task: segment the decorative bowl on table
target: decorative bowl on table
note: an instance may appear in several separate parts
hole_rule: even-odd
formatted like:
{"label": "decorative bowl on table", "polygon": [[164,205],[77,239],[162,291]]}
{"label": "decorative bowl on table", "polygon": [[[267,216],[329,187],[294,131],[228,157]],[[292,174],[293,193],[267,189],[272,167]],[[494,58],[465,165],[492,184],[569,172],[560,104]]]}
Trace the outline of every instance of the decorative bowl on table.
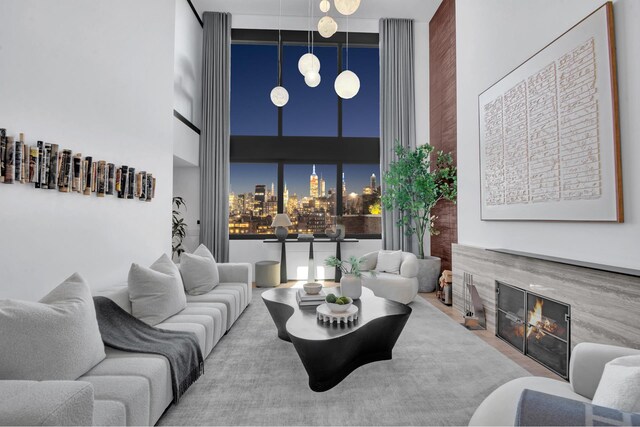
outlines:
{"label": "decorative bowl on table", "polygon": [[338,313],[342,313],[348,310],[351,306],[353,302],[351,298],[343,296],[337,298],[334,294],[329,294],[325,299],[326,304],[332,312]]}
{"label": "decorative bowl on table", "polygon": [[315,295],[319,294],[323,286],[321,283],[317,283],[311,282],[312,283],[307,283],[303,284],[303,288],[306,293],[310,295]]}

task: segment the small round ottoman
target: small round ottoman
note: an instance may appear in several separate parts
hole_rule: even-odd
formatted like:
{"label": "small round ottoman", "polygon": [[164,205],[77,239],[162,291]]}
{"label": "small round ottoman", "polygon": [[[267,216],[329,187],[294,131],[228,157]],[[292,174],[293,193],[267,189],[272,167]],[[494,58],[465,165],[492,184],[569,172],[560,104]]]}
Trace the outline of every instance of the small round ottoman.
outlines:
{"label": "small round ottoman", "polygon": [[257,287],[277,287],[280,283],[280,261],[259,261],[255,263],[255,278]]}

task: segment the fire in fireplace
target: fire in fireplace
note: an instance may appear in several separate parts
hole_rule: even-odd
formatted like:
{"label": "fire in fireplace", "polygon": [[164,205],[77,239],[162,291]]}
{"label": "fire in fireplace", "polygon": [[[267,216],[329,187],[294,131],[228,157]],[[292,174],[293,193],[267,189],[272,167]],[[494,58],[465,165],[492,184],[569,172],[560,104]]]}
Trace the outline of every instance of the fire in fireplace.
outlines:
{"label": "fire in fireplace", "polygon": [[543,365],[565,378],[568,376],[568,365],[570,353],[570,306],[566,304],[496,281],[496,335]]}

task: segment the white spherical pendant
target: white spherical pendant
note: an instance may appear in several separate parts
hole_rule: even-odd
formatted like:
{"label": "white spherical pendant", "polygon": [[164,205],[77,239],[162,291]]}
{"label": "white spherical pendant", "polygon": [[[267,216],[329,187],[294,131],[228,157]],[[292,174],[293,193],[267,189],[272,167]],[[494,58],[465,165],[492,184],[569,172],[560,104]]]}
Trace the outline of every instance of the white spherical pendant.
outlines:
{"label": "white spherical pendant", "polygon": [[346,99],[350,99],[356,96],[359,91],[360,87],[360,80],[356,74],[349,70],[345,70],[338,75],[335,81],[334,86],[336,92],[341,98]]}
{"label": "white spherical pendant", "polygon": [[322,0],[320,3],[320,9],[323,13],[327,13],[330,9],[331,6],[329,0]]}
{"label": "white spherical pendant", "polygon": [[318,73],[320,69],[320,61],[315,55],[310,53],[306,53],[299,59],[298,66],[300,73],[304,76],[310,71],[314,71]]}
{"label": "white spherical pendant", "polygon": [[305,76],[304,80],[307,85],[308,86],[313,88],[318,86],[319,85],[321,81],[321,77],[319,73],[313,71],[309,71]]}
{"label": "white spherical pendant", "polygon": [[340,13],[344,15],[351,15],[359,8],[360,4],[360,0],[334,0],[335,6]]}
{"label": "white spherical pendant", "polygon": [[329,16],[324,16],[319,20],[318,25],[318,31],[322,37],[326,38],[330,38],[332,36],[336,33],[338,29],[338,25],[334,19]]}
{"label": "white spherical pendant", "polygon": [[288,91],[284,87],[280,86],[277,86],[272,89],[270,95],[272,103],[278,107],[282,107],[288,103],[289,97]]}

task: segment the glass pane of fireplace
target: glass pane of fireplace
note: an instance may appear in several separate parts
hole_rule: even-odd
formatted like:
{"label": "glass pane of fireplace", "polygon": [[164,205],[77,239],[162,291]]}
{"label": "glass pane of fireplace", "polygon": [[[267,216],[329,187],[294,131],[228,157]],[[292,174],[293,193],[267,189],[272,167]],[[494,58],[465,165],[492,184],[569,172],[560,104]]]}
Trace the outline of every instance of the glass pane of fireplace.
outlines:
{"label": "glass pane of fireplace", "polygon": [[498,303],[497,318],[497,335],[501,337],[514,346],[524,352],[525,336],[525,324],[526,320],[525,309],[525,292],[515,288],[499,282],[497,282],[497,299]]}
{"label": "glass pane of fireplace", "polygon": [[518,349],[524,352],[524,346],[525,326],[524,322],[518,319],[510,314],[506,314],[502,311],[498,311],[498,335]]}
{"label": "glass pane of fireplace", "polygon": [[546,366],[553,370],[565,378],[567,377],[567,355],[568,347],[567,343],[562,341],[551,335],[542,333],[540,330],[529,326],[527,336],[527,354]]}
{"label": "glass pane of fireplace", "polygon": [[499,291],[497,296],[498,302],[498,308],[504,311],[516,316],[523,321],[525,321],[524,300],[524,291],[515,288],[498,282],[498,289]]}
{"label": "glass pane of fireplace", "polygon": [[565,341],[567,340],[567,324],[568,306],[545,298],[540,297],[534,294],[527,294],[527,300],[528,324],[539,331],[539,333],[551,334]]}

